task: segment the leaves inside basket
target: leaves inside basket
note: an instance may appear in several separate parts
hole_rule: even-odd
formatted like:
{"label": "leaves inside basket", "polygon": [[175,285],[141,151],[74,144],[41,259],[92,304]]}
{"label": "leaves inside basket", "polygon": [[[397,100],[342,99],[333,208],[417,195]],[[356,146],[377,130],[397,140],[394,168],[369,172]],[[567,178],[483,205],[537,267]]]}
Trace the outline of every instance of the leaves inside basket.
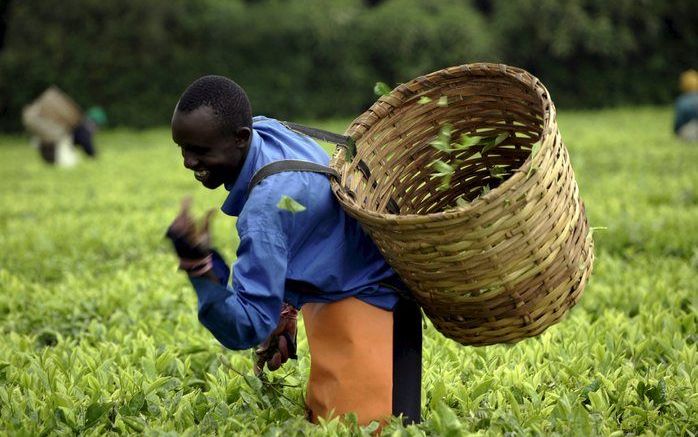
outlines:
{"label": "leaves inside basket", "polygon": [[[470,136],[466,134],[461,134],[458,141],[454,140],[454,127],[449,123],[443,123],[436,137],[428,144],[442,154],[439,158],[432,161],[429,165],[434,171],[430,176],[431,180],[439,178],[440,182],[435,191],[443,192],[449,190],[454,178],[458,178],[457,190],[461,192],[448,193],[449,200],[445,200],[437,210],[445,211],[454,208],[466,206],[497,187],[514,174],[519,165],[502,161],[512,147],[521,148],[514,144],[510,146],[504,145],[506,139],[513,138],[511,132],[488,132],[490,136]],[[462,174],[462,170],[468,168],[473,169],[480,174],[479,181],[482,185],[477,187],[467,183],[462,184],[469,176]],[[540,142],[536,142],[531,147],[531,158],[540,150]],[[529,169],[528,176],[535,172],[536,168],[532,165]],[[482,170],[486,171],[488,176],[482,176]],[[498,152],[494,152],[499,146],[503,147]]]}
{"label": "leaves inside basket", "polygon": [[461,136],[461,140],[456,147],[456,150],[466,150],[474,146],[478,145],[482,138],[478,136],[473,136],[473,137],[463,134]]}
{"label": "leaves inside basket", "polygon": [[489,170],[492,177],[494,177],[498,179],[504,179],[509,173],[506,166],[500,165],[495,165]]}
{"label": "leaves inside basket", "polygon": [[496,147],[509,137],[508,133],[503,133],[493,138],[487,138],[485,141],[485,146],[482,148],[481,153],[486,153]]}
{"label": "leaves inside basket", "polygon": [[435,149],[445,153],[464,151],[476,146],[481,142],[482,138],[478,136],[474,136],[472,137],[465,134],[461,134],[460,141],[456,143],[452,143],[452,135],[453,127],[450,123],[446,123],[441,127],[437,136],[430,144]]}
{"label": "leaves inside basket", "polygon": [[533,172],[534,174],[537,170],[537,166],[533,165],[533,159],[536,155],[540,149],[541,143],[539,142],[541,141],[537,142],[532,145],[530,158],[531,160],[531,164],[528,171],[526,176],[529,177]]}
{"label": "leaves inside basket", "polygon": [[437,190],[442,191],[447,190],[450,186],[450,182],[453,175],[455,171],[454,167],[441,160],[434,160],[430,165],[436,172],[431,175],[431,179],[440,178],[441,182]]}
{"label": "leaves inside basket", "polygon": [[441,127],[439,132],[437,136],[430,144],[435,149],[445,153],[450,153],[455,149],[451,149],[451,143],[452,125],[447,123]]}

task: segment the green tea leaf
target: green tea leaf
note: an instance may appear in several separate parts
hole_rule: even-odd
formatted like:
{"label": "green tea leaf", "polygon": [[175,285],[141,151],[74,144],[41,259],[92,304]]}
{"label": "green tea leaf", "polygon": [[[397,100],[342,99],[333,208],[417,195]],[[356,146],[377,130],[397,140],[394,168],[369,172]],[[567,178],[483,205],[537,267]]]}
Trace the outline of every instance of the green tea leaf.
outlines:
{"label": "green tea leaf", "polygon": [[434,412],[438,418],[439,424],[440,425],[436,430],[438,435],[445,435],[452,436],[461,435],[461,431],[462,425],[457,415],[453,411],[443,400],[439,400],[437,404]]}
{"label": "green tea leaf", "polygon": [[282,195],[278,203],[277,204],[277,208],[288,211],[294,213],[302,212],[306,210],[305,206],[299,203],[292,198],[286,195]]}
{"label": "green tea leaf", "polygon": [[654,403],[655,406],[660,406],[666,403],[667,399],[666,394],[666,383],[662,378],[656,386],[649,387],[645,392],[645,396]]}
{"label": "green tea leaf", "polygon": [[357,149],[355,140],[351,137],[347,137],[346,143],[345,156],[345,161],[347,162],[351,162],[354,156],[356,156]]}
{"label": "green tea leaf", "polygon": [[448,97],[446,96],[441,96],[438,101],[437,104],[438,106],[443,107],[449,106],[448,105]]}
{"label": "green tea leaf", "polygon": [[92,404],[87,408],[85,416],[85,428],[90,428],[94,426],[106,412],[110,410],[113,404],[111,403],[99,403],[97,402]]}
{"label": "green tea leaf", "polygon": [[205,352],[209,351],[209,348],[202,346],[190,346],[190,347],[183,349],[180,351],[180,355],[184,356],[185,355],[197,354],[198,353]]}
{"label": "green tea leaf", "polygon": [[450,187],[452,175],[447,175],[442,178],[441,183],[437,188],[437,191],[445,191]]}
{"label": "green tea leaf", "polygon": [[423,105],[432,102],[432,100],[430,97],[426,96],[421,96],[423,97],[420,97],[417,103],[421,105]]}
{"label": "green tea leaf", "polygon": [[463,134],[461,137],[460,142],[455,146],[456,150],[464,150],[468,149],[473,146],[477,145],[480,141],[481,137],[477,136],[471,137],[467,135]]}
{"label": "green tea leaf", "polygon": [[509,134],[504,133],[498,135],[494,138],[488,138],[483,141],[484,145],[485,144],[480,153],[486,153],[498,146],[500,144],[509,137]]}
{"label": "green tea leaf", "polygon": [[495,138],[494,142],[494,146],[495,146],[499,145],[509,137],[509,134],[507,133],[502,133]]}
{"label": "green tea leaf", "polygon": [[429,394],[429,405],[431,409],[436,408],[439,403],[444,397],[447,391],[447,388],[443,381],[437,379],[434,383]]}
{"label": "green tea leaf", "polygon": [[598,230],[606,230],[609,228],[604,226],[599,226],[597,227],[590,227],[589,230],[587,238],[592,238],[594,233]]}
{"label": "green tea leaf", "polygon": [[470,396],[472,400],[476,399],[480,396],[488,391],[494,382],[494,378],[489,378],[479,384],[471,391]]}
{"label": "green tea leaf", "polygon": [[435,160],[429,165],[433,168],[438,172],[431,174],[431,179],[439,178],[441,179],[439,187],[437,187],[437,191],[445,191],[450,187],[450,183],[452,176],[455,171],[454,167],[440,160]]}
{"label": "green tea leaf", "polygon": [[378,96],[382,96],[390,93],[392,90],[386,83],[382,82],[377,82],[374,86],[374,93]]}
{"label": "green tea leaf", "polygon": [[533,165],[532,164],[529,168],[529,169],[526,176],[528,177],[537,172],[537,167]]}
{"label": "green tea leaf", "polygon": [[508,173],[506,169],[506,167],[497,165],[491,168],[490,167],[490,172],[491,176],[496,178],[499,179],[503,179]]}
{"label": "green tea leaf", "polygon": [[379,422],[374,420],[366,426],[361,429],[365,432],[365,435],[373,435],[375,431],[379,428],[380,424]]}
{"label": "green tea leaf", "polygon": [[597,390],[601,387],[601,381],[597,378],[596,378],[588,385],[584,387],[581,391],[580,396],[581,394],[583,404],[589,404],[590,402],[589,395],[591,392],[595,392]]}
{"label": "green tea leaf", "polygon": [[171,377],[169,376],[161,376],[154,380],[151,384],[147,385],[147,389],[146,387],[145,392],[147,394],[152,392],[155,391],[163,386],[168,382],[170,381]]}
{"label": "green tea leaf", "polygon": [[262,390],[263,385],[262,381],[258,378],[250,375],[244,375],[245,382],[250,386],[250,388],[256,392]]}
{"label": "green tea leaf", "polygon": [[483,143],[483,146],[480,152],[483,155],[488,152],[493,148],[494,148],[494,144],[493,141],[487,141]]}
{"label": "green tea leaf", "polygon": [[447,153],[449,153],[454,150],[450,148],[451,137],[452,129],[452,125],[447,123],[441,127],[439,132],[436,138],[429,144],[433,147],[438,150]]}
{"label": "green tea leaf", "polygon": [[441,176],[452,175],[455,171],[454,167],[443,161],[439,160],[435,160],[430,164],[432,168],[438,172],[431,175],[434,176]]}
{"label": "green tea leaf", "polygon": [[127,417],[122,417],[123,422],[129,427],[135,431],[139,433],[143,432],[145,428],[145,422],[141,419],[137,417],[133,417],[125,416]]}
{"label": "green tea leaf", "polygon": [[144,392],[140,391],[133,395],[128,404],[128,409],[131,414],[134,415],[138,413],[143,409],[145,402],[145,397]]}

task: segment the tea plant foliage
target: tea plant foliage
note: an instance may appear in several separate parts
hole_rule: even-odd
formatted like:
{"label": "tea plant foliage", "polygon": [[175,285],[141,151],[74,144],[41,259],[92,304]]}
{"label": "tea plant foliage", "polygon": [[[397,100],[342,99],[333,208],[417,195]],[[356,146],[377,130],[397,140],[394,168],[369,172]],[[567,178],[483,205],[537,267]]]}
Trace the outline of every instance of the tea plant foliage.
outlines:
{"label": "tea plant foliage", "polygon": [[[99,159],[71,169],[48,168],[22,136],[0,136],[0,196],[0,406],[0,434],[19,435],[310,435],[369,435],[374,428],[355,428],[351,417],[344,423],[332,419],[314,427],[304,420],[303,397],[309,370],[308,345],[302,329],[299,334],[299,359],[260,379],[253,376],[251,352],[225,351],[197,321],[195,295],[162,235],[178,210],[180,197],[193,193],[198,214],[224,201],[225,191],[205,191],[186,170],[166,128],[144,131],[113,130],[98,135]],[[428,323],[424,340],[423,424],[406,427],[392,421],[382,433],[397,436],[482,434],[487,435],[695,435],[698,428],[698,176],[698,148],[672,139],[670,109],[633,108],[598,112],[559,112],[559,122],[591,223],[595,227],[596,259],[593,274],[580,302],[563,321],[537,337],[515,344],[476,348],[459,346],[436,332]],[[220,217],[212,223],[214,241],[228,259],[234,258],[236,239],[233,219]],[[323,126],[340,132],[348,122],[344,120]]]}

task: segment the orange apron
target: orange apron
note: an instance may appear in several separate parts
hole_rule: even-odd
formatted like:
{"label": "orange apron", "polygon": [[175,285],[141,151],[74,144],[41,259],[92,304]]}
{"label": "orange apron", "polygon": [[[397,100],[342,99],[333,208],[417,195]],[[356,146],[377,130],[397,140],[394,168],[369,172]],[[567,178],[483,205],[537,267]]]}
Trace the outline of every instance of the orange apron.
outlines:
{"label": "orange apron", "polygon": [[392,411],[392,381],[393,313],[376,307],[352,297],[331,303],[306,303],[301,309],[310,350],[311,364],[306,400],[310,420],[315,424],[319,416],[328,419],[351,412],[356,413],[359,425],[365,425],[374,420],[385,421],[390,418]]}

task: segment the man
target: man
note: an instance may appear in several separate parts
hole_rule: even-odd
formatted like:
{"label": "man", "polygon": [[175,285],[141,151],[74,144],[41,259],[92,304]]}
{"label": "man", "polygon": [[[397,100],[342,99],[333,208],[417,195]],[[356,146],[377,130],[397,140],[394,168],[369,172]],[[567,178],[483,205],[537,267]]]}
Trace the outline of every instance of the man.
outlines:
{"label": "man", "polygon": [[[172,137],[181,150],[185,165],[204,186],[213,190],[223,185],[229,193],[221,209],[225,214],[238,217],[236,225],[240,240],[236,261],[232,267],[232,283],[228,285],[229,269],[219,254],[210,247],[209,227],[210,211],[198,227],[190,216],[188,200],[167,231],[180,258],[180,267],[187,272],[198,297],[199,319],[224,346],[238,350],[259,345],[260,368],[278,369],[295,351],[295,310],[301,307],[312,360],[306,400],[310,421],[355,412],[360,425],[401,415],[409,422],[420,421],[421,355],[421,319],[418,305],[399,296],[404,286],[356,221],[345,214],[331,192],[328,177],[320,169],[256,173],[271,162],[293,160],[328,165],[329,157],[315,141],[288,129],[276,120],[251,116],[251,107],[244,90],[228,78],[207,75],[190,84],[178,101],[172,120]],[[289,200],[296,208],[284,207]]]}
{"label": "man", "polygon": [[677,98],[675,105],[674,133],[680,138],[685,141],[698,141],[698,72],[695,70],[688,70],[681,74],[679,83],[682,95]]}

